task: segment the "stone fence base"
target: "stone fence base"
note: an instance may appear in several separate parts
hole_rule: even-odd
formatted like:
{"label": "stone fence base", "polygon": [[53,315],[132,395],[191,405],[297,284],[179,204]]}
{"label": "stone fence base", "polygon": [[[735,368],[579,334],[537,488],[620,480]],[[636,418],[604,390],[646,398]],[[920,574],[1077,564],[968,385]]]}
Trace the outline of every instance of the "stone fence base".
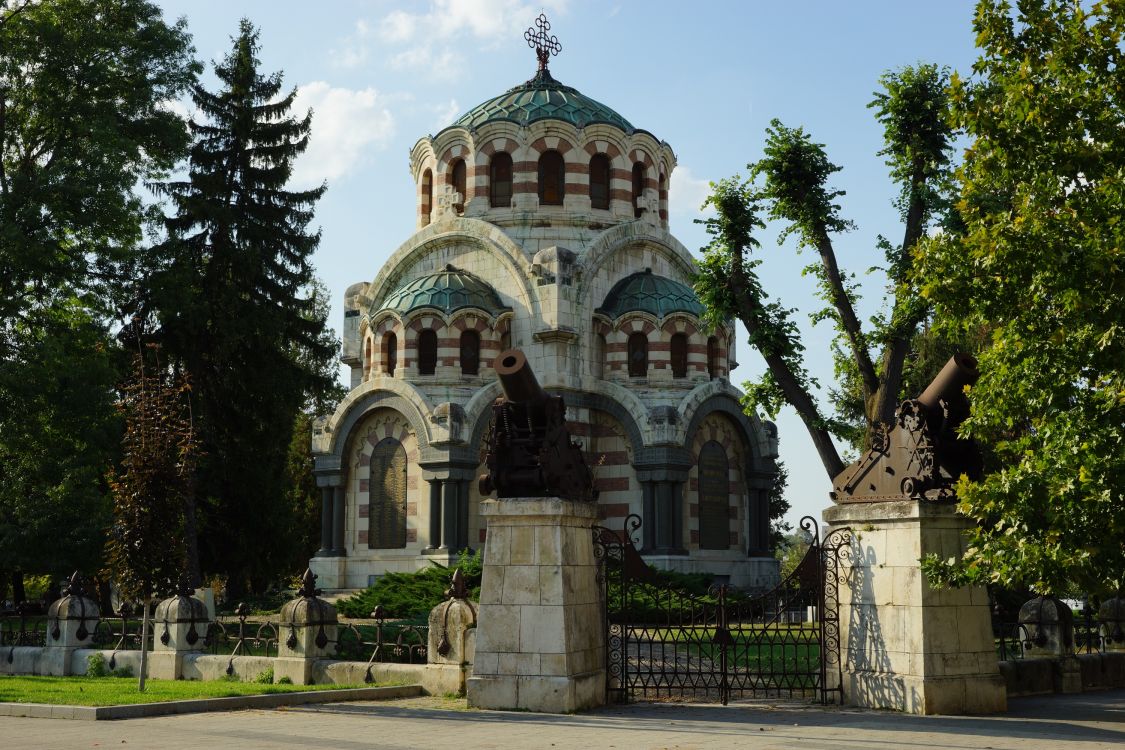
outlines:
{"label": "stone fence base", "polygon": [[[471,665],[373,663],[330,660],[314,660],[311,671],[313,684],[365,685],[369,667],[371,681],[376,684],[420,684],[425,692],[432,695],[464,694],[466,681],[471,671]],[[233,677],[243,682],[253,682],[270,669],[275,669],[277,660],[273,657],[216,655],[200,653],[182,654],[181,678],[185,680],[215,681]],[[44,647],[0,648],[0,675],[48,675]],[[140,670],[140,650],[69,649],[69,674],[79,676],[87,674],[89,656],[99,653],[116,668],[127,668],[136,676]],[[152,679],[170,679],[154,669],[150,651],[148,677]],[[227,674],[228,665],[232,667],[231,676]],[[7,658],[10,651],[12,658],[10,664]]]}
{"label": "stone fence base", "polygon": [[1034,658],[999,662],[1000,672],[1006,683],[1008,696],[1022,696],[1058,693],[1073,693],[1120,688],[1125,688],[1125,653],[1117,652],[1102,654],[1096,653],[1058,658]]}

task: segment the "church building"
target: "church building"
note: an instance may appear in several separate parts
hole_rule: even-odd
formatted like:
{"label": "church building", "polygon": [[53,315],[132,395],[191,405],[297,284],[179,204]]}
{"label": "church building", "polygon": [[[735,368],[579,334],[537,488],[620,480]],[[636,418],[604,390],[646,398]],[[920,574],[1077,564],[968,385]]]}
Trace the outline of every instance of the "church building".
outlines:
{"label": "church building", "polygon": [[326,590],[362,589],[384,573],[454,564],[461,549],[482,547],[487,530],[479,514],[482,441],[500,388],[491,365],[500,352],[516,346],[525,352],[542,387],[564,396],[568,425],[594,475],[602,526],[621,530],[632,513],[642,520],[632,536],[648,562],[663,569],[713,573],[735,586],[758,591],[777,583],[777,565],[769,548],[767,493],[776,473],[777,440],[774,425],[744,414],[727,374],[734,366],[734,323],[709,330],[693,286],[692,254],[668,232],[668,190],[676,158],[670,146],[617,112],[553,78],[546,63],[559,44],[541,31],[527,36],[538,52],[539,70],[533,78],[473,108],[439,133],[417,140],[408,165],[416,188],[417,228],[370,281],[357,282],[345,292],[342,361],[351,368],[351,390],[332,415],[316,422],[313,439],[315,470],[323,501],[321,548],[310,563]]}

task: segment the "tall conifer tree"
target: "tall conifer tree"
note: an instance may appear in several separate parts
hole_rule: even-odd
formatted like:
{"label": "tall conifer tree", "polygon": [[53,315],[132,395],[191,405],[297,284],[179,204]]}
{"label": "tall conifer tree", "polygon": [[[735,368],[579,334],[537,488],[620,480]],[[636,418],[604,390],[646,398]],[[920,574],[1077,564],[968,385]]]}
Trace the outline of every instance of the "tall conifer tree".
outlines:
{"label": "tall conifer tree", "polygon": [[307,230],[316,203],[326,186],[304,191],[286,190],[295,158],[307,148],[312,111],[296,117],[290,113],[297,90],[282,95],[282,73],[260,74],[257,30],[244,18],[230,54],[214,68],[222,87],[214,94],[197,84],[192,97],[204,121],[190,124],[194,136],[188,180],[166,184],[162,189],[174,202],[176,213],[167,223],[169,233],[157,301],[165,346],[193,376],[204,451],[200,481],[200,550],[205,568],[229,573],[234,593],[247,584],[258,588],[277,575],[286,531],[278,506],[284,495],[285,460],[295,417],[310,392],[331,388],[325,364],[337,353],[333,336],[326,334],[325,310],[316,308],[310,291],[313,278],[310,257],[319,243],[319,233]]}

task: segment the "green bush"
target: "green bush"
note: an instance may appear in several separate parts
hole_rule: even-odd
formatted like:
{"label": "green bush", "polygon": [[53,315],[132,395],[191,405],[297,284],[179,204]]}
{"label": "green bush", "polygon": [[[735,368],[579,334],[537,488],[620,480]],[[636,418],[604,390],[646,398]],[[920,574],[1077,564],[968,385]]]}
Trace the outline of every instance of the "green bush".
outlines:
{"label": "green bush", "polygon": [[[338,612],[348,617],[368,618],[376,606],[381,606],[387,618],[396,619],[423,618],[443,600],[445,590],[449,588],[453,569],[431,562],[431,567],[414,573],[390,573],[381,577],[370,587],[352,596],[337,602]],[[462,552],[458,566],[464,575],[471,599],[479,598],[482,565],[479,551],[471,553],[466,550]]]}
{"label": "green bush", "polygon": [[292,679],[287,676],[283,676],[277,680],[277,683],[281,685],[289,685],[293,684]]}
{"label": "green bush", "polygon": [[257,675],[254,682],[262,684],[273,684],[274,680],[274,671],[271,666]]}
{"label": "green bush", "polygon": [[133,676],[133,669],[129,666],[123,666],[111,670],[104,655],[100,652],[96,652],[87,656],[87,669],[86,676],[93,678],[114,677],[127,678]]}
{"label": "green bush", "polygon": [[96,652],[87,656],[87,669],[86,676],[96,678],[107,677],[110,673],[105,656],[101,652]]}

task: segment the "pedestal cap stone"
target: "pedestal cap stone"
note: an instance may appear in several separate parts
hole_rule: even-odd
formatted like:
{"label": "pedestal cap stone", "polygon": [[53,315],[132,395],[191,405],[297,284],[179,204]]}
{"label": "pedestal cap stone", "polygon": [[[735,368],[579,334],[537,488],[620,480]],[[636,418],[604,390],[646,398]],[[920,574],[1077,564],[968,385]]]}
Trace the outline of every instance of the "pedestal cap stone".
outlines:
{"label": "pedestal cap stone", "polygon": [[1027,652],[1034,655],[1059,654],[1071,654],[1074,645],[1073,614],[1069,606],[1057,598],[1048,596],[1040,596],[1026,602],[1019,611],[1018,621],[1026,633],[1025,638],[1033,645]]}
{"label": "pedestal cap stone", "polygon": [[84,645],[91,639],[100,614],[97,604],[87,596],[84,582],[77,570],[67,581],[62,592],[63,596],[51,604],[48,610],[49,635],[48,646],[75,646]]}

